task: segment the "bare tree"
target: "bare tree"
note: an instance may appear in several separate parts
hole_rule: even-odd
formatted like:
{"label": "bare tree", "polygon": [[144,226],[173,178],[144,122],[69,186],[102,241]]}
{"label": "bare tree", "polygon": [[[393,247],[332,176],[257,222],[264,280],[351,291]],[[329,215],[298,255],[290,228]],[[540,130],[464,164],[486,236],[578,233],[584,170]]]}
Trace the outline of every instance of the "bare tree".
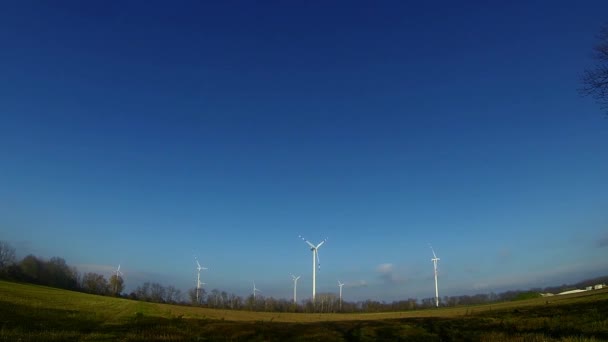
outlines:
{"label": "bare tree", "polygon": [[123,278],[119,275],[115,274],[111,276],[109,281],[111,290],[112,290],[114,296],[119,296],[123,290],[124,288],[124,282]]}
{"label": "bare tree", "polygon": [[165,301],[165,297],[166,291],[164,287],[159,283],[152,283],[150,286],[150,299],[151,301],[161,303]]}
{"label": "bare tree", "polygon": [[82,278],[82,287],[84,291],[90,293],[94,294],[105,295],[110,292],[109,286],[107,281],[103,275],[95,273],[85,273]]}
{"label": "bare tree", "polygon": [[144,284],[137,287],[135,291],[135,296],[136,296],[138,300],[149,301],[151,300],[150,291],[150,284],[149,282],[145,282]]}
{"label": "bare tree", "polygon": [[217,308],[219,307],[219,303],[221,299],[220,292],[218,289],[214,289],[209,293],[208,298],[208,304],[210,307]]}
{"label": "bare tree", "polygon": [[606,112],[608,115],[608,24],[607,26],[602,27],[598,36],[598,44],[593,48],[594,52],[593,56],[596,62],[593,68],[585,70],[582,77],[582,87],[578,90],[582,95],[594,98]]}
{"label": "bare tree", "polygon": [[197,288],[193,288],[188,291],[188,296],[192,305],[200,305],[205,303],[206,299],[206,291],[203,287],[199,290],[198,301],[197,303]]}
{"label": "bare tree", "polygon": [[9,243],[4,241],[0,241],[0,270],[2,270],[15,263],[15,250]]}
{"label": "bare tree", "polygon": [[182,299],[182,295],[180,290],[175,288],[175,287],[171,285],[167,287],[166,288],[166,294],[165,296],[166,302],[171,303],[177,303],[181,301]]}

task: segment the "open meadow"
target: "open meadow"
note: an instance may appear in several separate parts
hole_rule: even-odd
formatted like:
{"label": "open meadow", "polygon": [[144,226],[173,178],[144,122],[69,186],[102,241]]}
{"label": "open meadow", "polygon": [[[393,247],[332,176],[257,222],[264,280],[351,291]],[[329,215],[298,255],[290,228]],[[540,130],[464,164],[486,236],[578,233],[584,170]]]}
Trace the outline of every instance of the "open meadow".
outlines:
{"label": "open meadow", "polygon": [[119,298],[104,297],[33,285],[0,281],[0,341],[150,341],[191,341],[303,341],[312,340],[335,341],[589,341],[608,341],[608,290],[599,290],[573,295],[473,306],[372,314],[316,314],[260,312],[219,310],[142,302]]}

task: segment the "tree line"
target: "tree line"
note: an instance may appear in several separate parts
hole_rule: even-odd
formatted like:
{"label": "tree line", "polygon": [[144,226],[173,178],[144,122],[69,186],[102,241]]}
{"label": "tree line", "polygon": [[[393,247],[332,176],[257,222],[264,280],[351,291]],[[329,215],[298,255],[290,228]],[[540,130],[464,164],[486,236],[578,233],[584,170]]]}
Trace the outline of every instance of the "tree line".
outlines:
{"label": "tree line", "polygon": [[104,275],[91,272],[80,274],[76,268],[68,265],[64,259],[59,257],[53,257],[47,260],[30,254],[26,256],[21,260],[17,260],[15,250],[11,245],[4,241],[0,241],[0,278],[14,281],[30,283],[64,289],[84,292],[94,294],[119,296],[122,292],[124,288],[124,281],[122,277],[113,274],[108,280]]}
{"label": "tree line", "polygon": [[[295,304],[291,299],[268,297],[258,294],[244,297],[218,289],[206,290],[202,287],[197,295],[197,289],[191,288],[185,293],[171,285],[167,286],[154,282],[146,282],[138,286],[130,293],[123,293],[124,281],[122,277],[115,274],[106,279],[104,275],[93,273],[80,274],[77,269],[66,264],[65,259],[54,257],[47,260],[31,255],[17,261],[14,248],[0,240],[0,278],[21,282],[25,282],[100,295],[116,296],[143,301],[197,306],[220,309],[283,312],[319,312],[324,313],[341,312],[350,313],[404,311],[434,308],[435,304],[434,296],[421,299],[411,298],[389,302],[369,300],[357,301],[341,301],[336,293],[318,293],[314,302],[310,299],[305,299]],[[440,306],[447,307],[482,304],[526,299],[540,296],[541,291],[555,293],[596,284],[608,282],[608,276],[583,281],[576,284],[524,290],[515,290],[497,293],[440,297]]]}

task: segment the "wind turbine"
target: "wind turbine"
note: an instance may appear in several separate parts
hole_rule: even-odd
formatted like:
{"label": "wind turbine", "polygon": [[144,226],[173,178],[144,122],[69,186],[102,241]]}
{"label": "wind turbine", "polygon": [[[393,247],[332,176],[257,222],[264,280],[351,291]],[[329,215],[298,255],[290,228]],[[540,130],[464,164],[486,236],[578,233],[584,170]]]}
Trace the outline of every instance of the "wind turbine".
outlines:
{"label": "wind turbine", "polygon": [[341,311],[342,309],[342,288],[345,284],[340,282],[338,279],[339,292],[340,308]]}
{"label": "wind turbine", "polygon": [[316,288],[316,265],[318,261],[318,263],[319,271],[320,269],[320,262],[318,254],[318,250],[327,240],[327,238],[319,243],[319,244],[315,246],[310,242],[300,235],[299,237],[306,243],[310,246],[310,250],[314,253],[312,253],[313,259],[313,265],[312,288],[312,297],[313,303],[315,302]]}
{"label": "wind turbine", "polygon": [[120,263],[115,271],[116,273],[116,281],[114,287],[114,293],[118,292],[117,291],[118,282],[118,278],[124,274],[120,271],[121,264],[120,266]]}
{"label": "wind turbine", "polygon": [[116,270],[115,269],[116,275],[117,278],[122,275],[124,274],[120,271],[120,269],[121,265],[119,264]]}
{"label": "wind turbine", "polygon": [[257,289],[255,285],[255,281],[253,281],[253,297],[255,302],[256,292],[256,291],[259,292],[261,292],[261,290]]}
{"label": "wind turbine", "polygon": [[294,291],[293,300],[295,305],[297,303],[296,299],[296,295],[297,283],[298,279],[302,276],[297,276],[291,275],[294,282]]}
{"label": "wind turbine", "polygon": [[439,305],[438,285],[438,279],[437,262],[441,259],[436,256],[436,255],[431,245],[429,243],[429,247],[431,248],[433,255],[433,259],[431,259],[434,265],[435,288],[435,295],[436,307],[440,306]]}
{"label": "wind turbine", "polygon": [[200,303],[199,300],[199,295],[200,289],[202,284],[206,284],[205,283],[201,283],[200,278],[200,274],[201,270],[207,270],[207,268],[201,266],[197,258],[195,256],[195,260],[197,265],[197,281],[196,296],[197,304]]}

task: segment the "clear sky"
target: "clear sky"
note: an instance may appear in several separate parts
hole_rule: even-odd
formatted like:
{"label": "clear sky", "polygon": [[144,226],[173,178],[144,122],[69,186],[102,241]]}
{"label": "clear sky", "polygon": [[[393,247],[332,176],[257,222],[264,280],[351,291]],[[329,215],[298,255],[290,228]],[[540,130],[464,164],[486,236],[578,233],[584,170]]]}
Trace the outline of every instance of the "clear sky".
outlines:
{"label": "clear sky", "polygon": [[299,234],[315,243],[328,238],[320,253],[322,267],[317,274],[317,292],[338,292],[337,280],[345,281],[344,300],[426,298],[434,296],[431,242],[439,257],[440,295],[455,295],[552,285],[608,274],[608,118],[593,101],[576,93],[583,69],[591,65],[591,49],[600,26],[608,21],[607,1],[408,2],[404,1],[287,1],[266,2],[236,1],[8,1],[0,3],[0,239],[12,243],[19,255],[60,256],[80,270],[109,273],[121,263],[128,290],[148,280],[187,289],[195,286],[195,255],[210,269],[201,276],[207,287],[248,295],[253,280],[266,296],[291,297],[291,274],[300,275],[299,298],[311,297],[312,257]]}

